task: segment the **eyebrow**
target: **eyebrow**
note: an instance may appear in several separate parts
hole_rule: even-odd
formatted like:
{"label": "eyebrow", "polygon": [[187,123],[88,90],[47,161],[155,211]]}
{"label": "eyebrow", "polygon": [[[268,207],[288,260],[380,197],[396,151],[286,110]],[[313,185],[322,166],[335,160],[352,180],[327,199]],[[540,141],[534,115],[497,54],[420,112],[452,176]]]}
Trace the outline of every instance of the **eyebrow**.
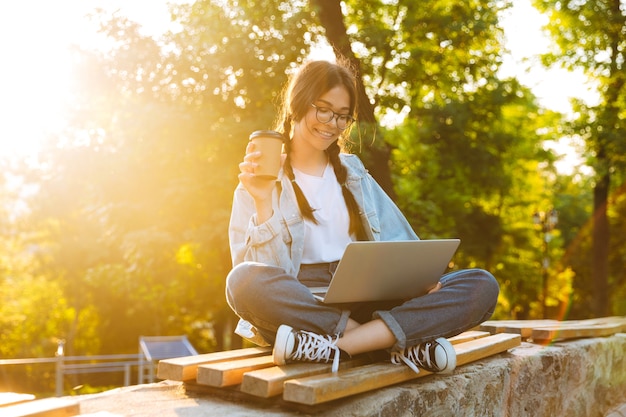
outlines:
{"label": "eyebrow", "polygon": [[[322,99],[319,99],[316,101],[324,103],[326,108],[327,107],[331,108],[333,107],[332,103],[331,103],[327,101]],[[350,110],[350,108],[348,107],[342,107],[344,108],[340,108],[339,111],[344,111],[349,112]]]}

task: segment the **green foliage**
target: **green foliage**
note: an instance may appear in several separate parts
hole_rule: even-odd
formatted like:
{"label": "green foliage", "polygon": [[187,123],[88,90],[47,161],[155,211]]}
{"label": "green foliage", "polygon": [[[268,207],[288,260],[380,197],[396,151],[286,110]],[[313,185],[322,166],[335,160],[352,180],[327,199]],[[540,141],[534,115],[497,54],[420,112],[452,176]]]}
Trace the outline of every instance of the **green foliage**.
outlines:
{"label": "green foliage", "polygon": [[404,211],[424,238],[443,237],[460,237],[463,243],[456,260],[456,267],[481,267],[492,271],[498,279],[509,306],[504,314],[523,317],[531,313],[525,309],[540,296],[541,253],[533,249],[539,236],[532,228],[532,213],[544,204],[548,192],[538,171],[538,161],[551,161],[551,155],[541,150],[541,142],[548,137],[537,134],[540,127],[552,120],[552,115],[538,111],[531,94],[512,81],[500,81],[494,78],[487,86],[467,95],[462,103],[454,102],[441,106],[430,105],[412,109],[408,123],[396,132],[402,134],[395,141],[394,159],[399,167],[395,181]]}
{"label": "green foliage", "polygon": [[[250,131],[273,127],[276,100],[290,68],[306,54],[311,42],[310,13],[291,3],[260,2],[257,9],[232,3],[198,2],[173,8],[172,14],[183,29],[155,40],[141,35],[139,26],[122,16],[95,15],[111,48],[103,51],[79,51],[75,80],[76,99],[70,130],[51,141],[36,181],[40,190],[32,200],[30,221],[46,233],[40,244],[49,247],[39,270],[59,282],[69,304],[81,315],[93,310],[99,319],[97,341],[103,353],[136,352],[138,335],[186,333],[201,352],[224,347],[223,327],[233,318],[224,298],[224,279],[230,267],[227,232],[231,198],[237,179],[237,165],[243,154]],[[68,339],[67,348],[77,354],[87,353],[77,333],[58,330],[59,337]],[[288,38],[291,48],[283,48]]]}
{"label": "green foliage", "polygon": [[76,335],[84,352],[97,353],[99,339],[95,336],[97,331],[98,319],[92,306],[88,306],[85,310],[79,311],[71,305],[64,291],[61,281],[39,273],[37,259],[47,248],[36,244],[37,240],[29,236],[33,231],[27,233],[14,228],[0,240],[2,251],[0,259],[0,358],[38,357],[52,356],[57,348],[57,343],[63,336],[71,333]]}
{"label": "green foliage", "polygon": [[25,354],[43,356],[50,356],[56,349],[55,337],[60,334],[71,320],[71,311],[68,311],[67,303],[58,284],[47,282],[43,279],[24,276],[20,276],[19,279],[6,279],[3,283],[3,287],[0,311],[1,315],[0,324],[0,356],[5,357],[19,357]]}
{"label": "green foliage", "polygon": [[581,70],[596,84],[601,100],[596,106],[579,102],[574,103],[576,113],[573,120],[567,127],[570,134],[578,135],[585,141],[589,156],[589,162],[595,173],[593,188],[593,216],[591,256],[590,289],[593,296],[591,304],[594,315],[611,314],[611,304],[609,300],[614,289],[620,289],[619,282],[623,282],[622,266],[610,267],[621,261],[613,262],[614,257],[619,257],[620,249],[612,245],[611,231],[616,213],[613,206],[612,192],[619,192],[623,179],[619,173],[624,172],[626,149],[626,120],[624,108],[626,101],[626,73],[624,69],[626,45],[626,16],[622,0],[574,1],[536,0],[535,5],[549,16],[548,29],[556,47],[543,57],[547,65],[559,64],[571,70]]}

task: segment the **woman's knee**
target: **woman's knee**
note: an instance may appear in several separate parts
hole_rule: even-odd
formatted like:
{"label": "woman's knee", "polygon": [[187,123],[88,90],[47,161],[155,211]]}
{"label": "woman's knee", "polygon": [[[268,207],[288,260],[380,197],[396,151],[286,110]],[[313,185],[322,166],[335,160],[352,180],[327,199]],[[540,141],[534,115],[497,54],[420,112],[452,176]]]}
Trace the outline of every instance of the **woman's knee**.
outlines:
{"label": "woman's knee", "polygon": [[493,314],[497,304],[499,293],[499,285],[496,279],[490,272],[483,270],[477,270],[477,283],[478,289],[476,292],[480,298],[481,302],[485,309],[483,316],[478,321],[482,322],[489,319]]}
{"label": "woman's knee", "polygon": [[226,279],[226,293],[230,305],[233,306],[234,302],[241,303],[245,303],[248,298],[257,303],[262,293],[268,288],[267,281],[284,272],[281,268],[255,262],[244,262],[235,266],[229,273]]}
{"label": "woman's knee", "polygon": [[479,299],[481,304],[495,307],[499,293],[499,284],[493,275],[488,271],[481,269],[466,269],[464,270],[456,271],[446,275],[442,281],[445,285],[452,285],[458,288],[464,288],[477,302]]}
{"label": "woman's knee", "polygon": [[237,265],[230,271],[226,279],[226,285],[227,293],[233,296],[238,296],[242,293],[254,291],[255,282],[258,281],[256,277],[258,274],[258,264],[250,262],[245,262]]}
{"label": "woman's knee", "polygon": [[480,270],[482,275],[481,282],[485,295],[496,305],[500,289],[497,281],[493,275],[489,272],[484,270]]}
{"label": "woman's knee", "polygon": [[499,285],[492,273],[482,269],[470,269],[466,271],[471,275],[472,285],[474,288],[473,293],[480,296],[484,304],[496,306],[499,293]]}
{"label": "woman's knee", "polygon": [[226,288],[228,292],[232,293],[237,292],[238,289],[246,286],[246,281],[249,274],[247,273],[248,269],[247,263],[242,263],[235,266],[229,273],[226,278]]}

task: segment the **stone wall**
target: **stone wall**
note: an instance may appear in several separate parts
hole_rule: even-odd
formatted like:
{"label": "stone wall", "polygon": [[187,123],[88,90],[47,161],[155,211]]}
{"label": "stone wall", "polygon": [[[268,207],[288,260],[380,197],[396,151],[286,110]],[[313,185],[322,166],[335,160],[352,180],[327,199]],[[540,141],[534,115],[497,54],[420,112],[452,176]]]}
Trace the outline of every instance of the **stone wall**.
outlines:
{"label": "stone wall", "polygon": [[528,343],[502,354],[460,367],[450,376],[433,375],[312,408],[297,407],[278,400],[263,401],[217,391],[195,392],[186,391],[180,383],[165,382],[119,390],[80,399],[82,413],[106,412],[121,416],[197,417],[210,416],[297,416],[303,415],[377,417],[425,416],[432,417],[454,416],[499,417],[602,417],[626,401],[626,334],[621,333],[610,337],[583,339],[555,343],[546,347]]}

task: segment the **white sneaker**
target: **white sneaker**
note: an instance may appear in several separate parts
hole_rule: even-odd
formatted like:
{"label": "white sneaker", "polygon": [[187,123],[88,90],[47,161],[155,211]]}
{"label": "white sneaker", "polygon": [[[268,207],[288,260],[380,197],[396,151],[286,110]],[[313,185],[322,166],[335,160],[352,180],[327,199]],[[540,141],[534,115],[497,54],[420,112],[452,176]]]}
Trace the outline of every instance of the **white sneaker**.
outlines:
{"label": "white sneaker", "polygon": [[282,365],[296,361],[319,362],[327,363],[331,361],[331,357],[334,353],[332,360],[332,372],[337,372],[339,364],[340,350],[336,345],[338,337],[324,336],[303,330],[297,331],[286,325],[281,325],[277,332],[273,352],[273,360],[276,365]]}
{"label": "white sneaker", "polygon": [[419,373],[418,367],[434,373],[452,373],[456,366],[456,353],[451,343],[446,338],[437,338],[436,340],[422,343],[405,349],[399,352],[391,352],[391,363],[398,364],[404,363],[417,373]]}

